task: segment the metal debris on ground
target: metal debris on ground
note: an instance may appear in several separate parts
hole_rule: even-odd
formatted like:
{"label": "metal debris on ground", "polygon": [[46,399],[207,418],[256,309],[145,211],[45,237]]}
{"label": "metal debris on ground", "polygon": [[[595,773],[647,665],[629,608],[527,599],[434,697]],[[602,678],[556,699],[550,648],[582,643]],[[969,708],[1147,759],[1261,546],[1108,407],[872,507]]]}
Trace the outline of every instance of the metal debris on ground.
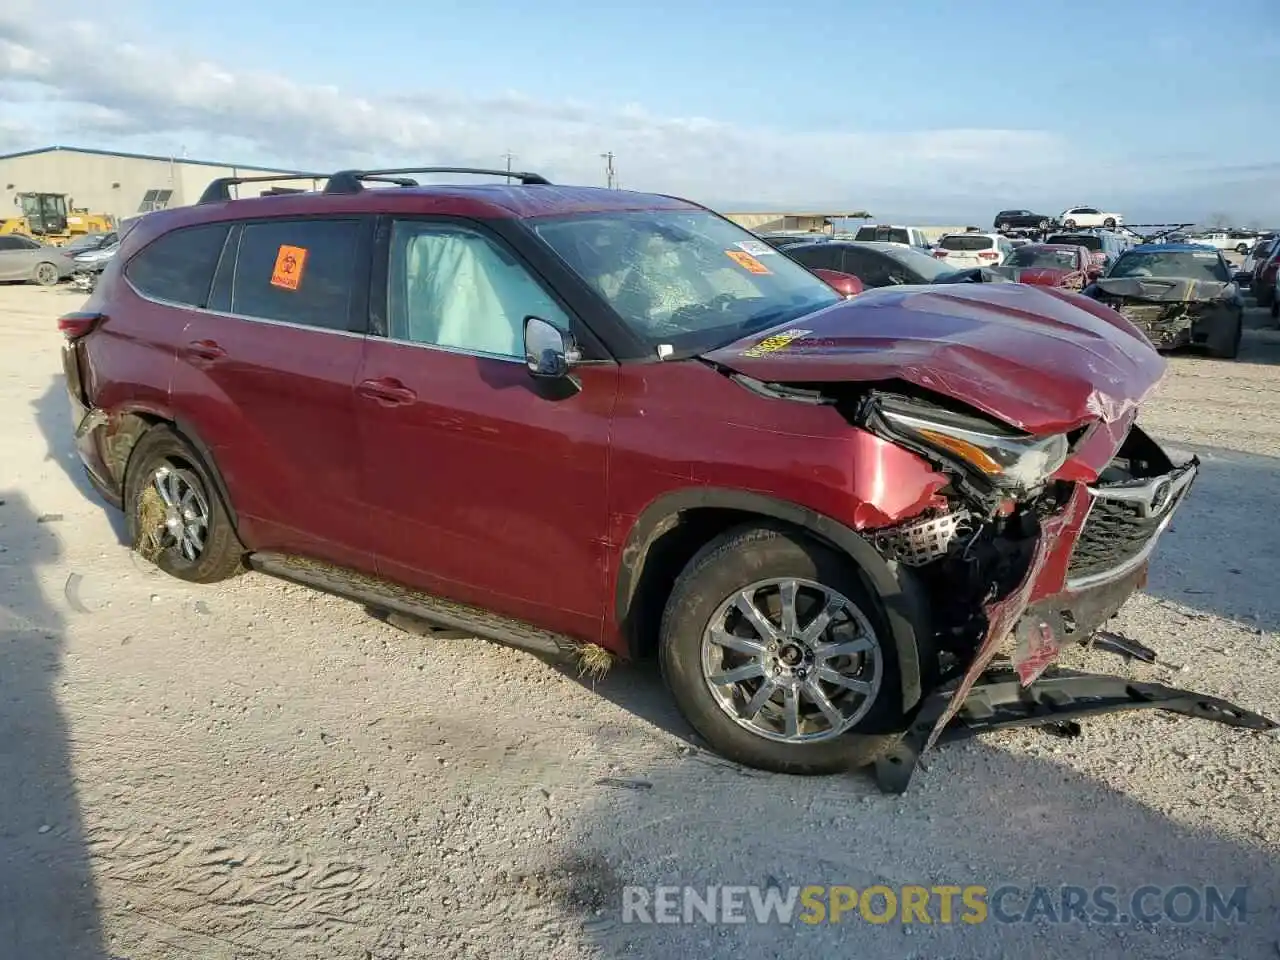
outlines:
{"label": "metal debris on ground", "polygon": [[92,612],[83,602],[80,598],[79,593],[80,586],[83,581],[83,575],[72,571],[68,576],[64,584],[64,596],[71,608],[78,613],[87,614]]}
{"label": "metal debris on ground", "polygon": [[638,779],[607,777],[594,780],[595,785],[608,786],[613,786],[635,790],[647,790],[652,788],[653,784],[649,781]]}
{"label": "metal debris on ground", "polygon": [[63,514],[59,513],[46,513],[38,516],[36,522],[39,524],[62,521],[64,518]]}

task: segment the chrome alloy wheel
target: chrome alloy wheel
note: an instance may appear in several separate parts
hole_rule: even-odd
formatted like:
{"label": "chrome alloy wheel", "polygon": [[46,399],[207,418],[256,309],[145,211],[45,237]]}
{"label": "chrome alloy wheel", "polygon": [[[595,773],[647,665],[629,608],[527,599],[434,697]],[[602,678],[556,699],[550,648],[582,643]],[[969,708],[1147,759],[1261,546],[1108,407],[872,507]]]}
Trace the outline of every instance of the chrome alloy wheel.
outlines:
{"label": "chrome alloy wheel", "polygon": [[826,740],[843,733],[863,718],[877,697],[884,669],[881,643],[866,617],[848,598],[821,584],[801,578],[759,580],[727,598],[716,610],[703,633],[701,652],[703,676],[718,706],[739,725],[759,736],[780,742],[807,743]]}
{"label": "chrome alloy wheel", "polygon": [[176,552],[185,561],[193,563],[199,559],[204,550],[210,519],[210,509],[202,493],[199,479],[188,470],[166,464],[159,467],[153,475],[152,482],[164,505],[164,515],[159,529],[155,531],[159,548]]}

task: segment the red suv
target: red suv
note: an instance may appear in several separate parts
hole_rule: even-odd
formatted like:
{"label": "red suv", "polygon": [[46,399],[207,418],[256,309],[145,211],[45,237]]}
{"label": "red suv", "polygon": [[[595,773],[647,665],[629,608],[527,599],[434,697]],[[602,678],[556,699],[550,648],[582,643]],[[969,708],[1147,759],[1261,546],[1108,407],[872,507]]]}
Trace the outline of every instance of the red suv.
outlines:
{"label": "red suv", "polygon": [[166,572],[192,582],[217,582],[248,566],[501,640],[598,646],[621,658],[656,651],[682,714],[720,753],[755,767],[794,772],[832,771],[875,759],[943,681],[967,675],[952,710],[1008,639],[1023,683],[1032,682],[1065,642],[1088,639],[1144,581],[1147,559],[1197,472],[1195,460],[1176,465],[1134,423],[1139,405],[1163,375],[1164,361],[1120,314],[1069,291],[1020,284],[886,288],[848,299],[791,259],[705,207],[671,197],[553,185],[530,173],[509,184],[419,186],[402,171],[346,172],[330,176],[324,191],[230,200],[227,181],[214,181],[198,205],[149,214],[129,232],[84,309],[60,320],[78,450],[97,489],[126,512],[132,537]]}

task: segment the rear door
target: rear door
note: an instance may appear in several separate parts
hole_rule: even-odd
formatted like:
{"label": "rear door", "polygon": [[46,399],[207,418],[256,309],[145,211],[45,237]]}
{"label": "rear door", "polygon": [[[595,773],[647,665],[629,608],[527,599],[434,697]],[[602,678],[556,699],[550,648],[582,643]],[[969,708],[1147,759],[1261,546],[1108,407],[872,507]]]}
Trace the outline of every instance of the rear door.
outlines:
{"label": "rear door", "polygon": [[535,315],[567,331],[578,328],[575,318],[513,246],[483,224],[453,219],[397,219],[380,227],[377,261],[386,278],[375,282],[373,301],[380,328],[366,340],[356,388],[363,500],[380,573],[391,580],[581,638],[597,638],[602,628],[608,551],[607,466],[610,423],[618,386],[618,366],[608,359],[583,363],[574,370],[582,389],[568,395],[548,395],[529,375],[524,362],[523,320]]}
{"label": "rear door", "polygon": [[372,218],[264,219],[235,225],[220,260],[207,309],[188,312],[180,339],[172,391],[173,406],[194,422],[202,440],[211,448],[226,481],[247,545],[254,549],[297,553],[367,570],[372,566],[364,543],[368,535],[358,500],[359,461],[352,392],[367,324],[367,287],[373,224]]}

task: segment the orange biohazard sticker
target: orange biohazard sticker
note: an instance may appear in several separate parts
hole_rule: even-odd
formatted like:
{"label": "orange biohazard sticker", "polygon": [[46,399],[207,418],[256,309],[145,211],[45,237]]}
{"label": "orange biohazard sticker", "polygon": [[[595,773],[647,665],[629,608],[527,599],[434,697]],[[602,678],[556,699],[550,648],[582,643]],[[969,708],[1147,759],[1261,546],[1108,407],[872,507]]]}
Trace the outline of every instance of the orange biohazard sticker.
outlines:
{"label": "orange biohazard sticker", "polygon": [[749,253],[741,250],[726,250],[725,254],[749,272],[763,275],[771,273],[771,270],[764,264]]}
{"label": "orange biohazard sticker", "polygon": [[300,285],[307,256],[307,249],[288,245],[280,245],[270,281],[273,286],[288,290],[296,291]]}

